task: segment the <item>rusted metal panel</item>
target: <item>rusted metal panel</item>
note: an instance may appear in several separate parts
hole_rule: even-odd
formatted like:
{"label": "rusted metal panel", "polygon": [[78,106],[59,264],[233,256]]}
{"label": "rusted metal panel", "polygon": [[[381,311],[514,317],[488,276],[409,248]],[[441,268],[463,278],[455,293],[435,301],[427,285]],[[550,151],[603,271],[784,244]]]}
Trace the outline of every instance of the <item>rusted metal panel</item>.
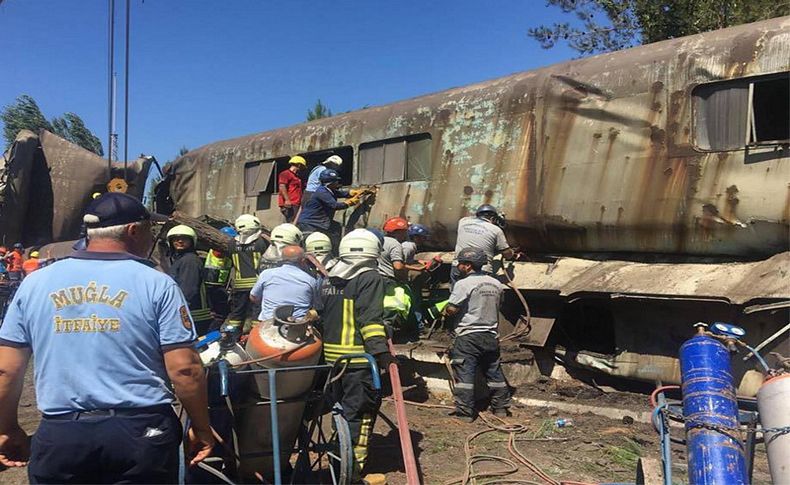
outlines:
{"label": "rusted metal panel", "polygon": [[[744,151],[705,152],[694,147],[692,89],[700,83],[790,70],[790,18],[780,18],[564,63],[537,70],[308,123],[208,145],[192,151],[174,163],[171,189],[177,208],[193,215],[205,213],[228,219],[257,207],[243,196],[243,163],[347,145],[354,146],[357,165],[359,143],[423,133],[432,135],[432,180],[382,184],[369,223],[378,225],[395,213],[432,227],[438,248],[450,249],[453,245],[457,220],[482,203],[493,203],[509,215],[508,239],[531,252],[578,254],[591,252],[720,256],[758,259],[790,248],[788,217],[790,201],[790,152],[779,150],[757,162],[745,159]],[[282,221],[275,202],[257,213],[269,225]]]}
{"label": "rusted metal panel", "polygon": [[[7,180],[7,186],[0,187],[3,197],[0,201],[0,237],[9,243],[22,242],[27,246],[78,238],[84,210],[91,199],[91,194],[96,191],[104,192],[108,181],[107,160],[87,150],[44,130],[38,134],[22,129],[11,150],[5,154],[0,171]],[[147,174],[153,159],[149,156],[127,163],[128,193],[142,199]],[[117,163],[112,166],[116,176],[123,177],[123,163]]]}

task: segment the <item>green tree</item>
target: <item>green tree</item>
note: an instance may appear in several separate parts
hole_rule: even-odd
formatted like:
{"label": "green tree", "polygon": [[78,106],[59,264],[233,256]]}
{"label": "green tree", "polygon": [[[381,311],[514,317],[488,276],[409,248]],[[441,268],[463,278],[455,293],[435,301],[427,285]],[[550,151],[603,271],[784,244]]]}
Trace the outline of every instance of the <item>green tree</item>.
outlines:
{"label": "green tree", "polygon": [[307,115],[307,121],[311,121],[332,116],[332,111],[318,99],[315,104],[313,108],[308,110]]}
{"label": "green tree", "polygon": [[3,124],[3,136],[7,145],[12,144],[21,130],[27,129],[36,133],[42,129],[50,131],[69,141],[97,154],[103,157],[103,149],[100,141],[85,125],[83,121],[78,115],[69,112],[60,117],[53,118],[51,124],[45,117],[34,99],[28,95],[24,94],[16,99],[14,103],[5,106],[0,114],[0,120]]}
{"label": "green tree", "polygon": [[23,94],[17,98],[13,104],[6,106],[0,114],[0,119],[3,123],[3,136],[7,145],[11,145],[14,141],[20,130],[27,129],[36,133],[42,129],[52,131],[53,127],[46,119],[35,101],[32,97]]}
{"label": "green tree", "polygon": [[52,123],[53,132],[59,136],[100,156],[104,156],[102,145],[100,141],[85,125],[83,121],[78,115],[69,112],[60,117],[53,118]]}
{"label": "green tree", "polygon": [[557,7],[567,14],[573,14],[578,21],[574,24],[567,22],[529,28],[528,35],[538,41],[543,48],[550,48],[561,42],[565,42],[573,49],[583,55],[620,50],[640,43],[645,44],[790,14],[790,1],[786,0],[547,0],[547,5]]}

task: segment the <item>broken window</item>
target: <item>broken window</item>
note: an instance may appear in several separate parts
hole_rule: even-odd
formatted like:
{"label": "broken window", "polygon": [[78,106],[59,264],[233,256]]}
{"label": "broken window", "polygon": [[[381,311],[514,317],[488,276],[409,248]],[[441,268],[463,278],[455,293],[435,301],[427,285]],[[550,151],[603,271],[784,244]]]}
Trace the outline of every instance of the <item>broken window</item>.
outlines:
{"label": "broken window", "polygon": [[353,181],[353,146],[342,146],[325,150],[303,153],[299,153],[307,162],[307,170],[303,172],[302,179],[306,182],[309,174],[315,166],[321,164],[329,157],[333,155],[339,155],[344,162],[339,166],[337,170],[341,178],[342,185],[351,185]]}
{"label": "broken window", "polygon": [[375,184],[404,181],[425,180],[430,179],[431,165],[431,137],[428,133],[393,139],[366,143],[360,145],[359,175],[358,180],[359,184]]}
{"label": "broken window", "polygon": [[790,72],[774,75],[758,76],[704,84],[695,88],[693,92],[695,111],[695,138],[697,146],[703,150],[722,151],[741,149],[748,145],[786,143],[790,138]]}

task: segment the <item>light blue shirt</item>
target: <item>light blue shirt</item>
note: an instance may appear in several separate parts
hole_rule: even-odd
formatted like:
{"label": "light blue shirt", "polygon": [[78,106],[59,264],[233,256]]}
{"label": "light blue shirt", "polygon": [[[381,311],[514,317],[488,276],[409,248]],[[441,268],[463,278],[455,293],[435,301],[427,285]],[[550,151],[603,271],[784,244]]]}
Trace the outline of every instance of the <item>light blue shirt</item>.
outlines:
{"label": "light blue shirt", "polygon": [[70,258],[56,262],[31,274],[22,281],[0,329],[0,345],[31,348],[35,362],[35,384],[38,408],[45,414],[57,414],[85,410],[144,407],[171,403],[174,397],[164,364],[163,351],[192,345],[196,336],[186,301],[174,280],[125,253],[102,253],[78,251]]}
{"label": "light blue shirt", "polygon": [[318,165],[310,172],[307,183],[305,188],[305,192],[314,192],[321,186],[320,179],[320,174],[328,168],[323,165]]}
{"label": "light blue shirt", "polygon": [[251,295],[262,301],[259,317],[261,321],[271,319],[276,308],[285,305],[294,305],[294,311],[293,316],[297,318],[304,317],[310,308],[319,309],[320,295],[318,281],[311,275],[293,264],[284,264],[281,266],[264,270],[259,276],[255,285],[251,291]]}

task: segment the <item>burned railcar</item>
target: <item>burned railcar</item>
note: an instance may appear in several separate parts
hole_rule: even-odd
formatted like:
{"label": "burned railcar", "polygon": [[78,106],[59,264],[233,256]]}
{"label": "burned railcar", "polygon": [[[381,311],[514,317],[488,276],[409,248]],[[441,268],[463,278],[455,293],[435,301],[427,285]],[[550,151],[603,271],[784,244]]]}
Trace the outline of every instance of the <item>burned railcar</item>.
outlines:
{"label": "burned railcar", "polygon": [[[376,184],[381,186],[367,223],[377,225],[395,214],[432,227],[437,250],[453,250],[456,222],[483,202],[495,205],[508,215],[508,239],[531,255],[575,258],[572,270],[562,271],[572,260],[517,264],[515,279],[550,321],[561,319],[592,322],[612,338],[595,348],[610,356],[634,348],[633,338],[616,337],[640,312],[617,315],[617,302],[633,298],[667,298],[658,306],[693,301],[725,305],[719,310],[701,310],[705,305],[666,311],[682,321],[718,316],[732,320],[742,319],[745,306],[789,300],[787,265],[790,242],[790,18],[785,17],[568,62],[494,80],[281,129],[211,144],[192,151],[172,164],[160,194],[169,195],[175,208],[192,215],[207,214],[230,219],[243,212],[254,212],[271,225],[282,220],[276,206],[276,176],[291,155],[300,154],[314,165],[332,153],[344,157],[343,176],[347,184]],[[696,284],[694,272],[702,267],[712,280],[738,274],[746,279],[715,286]],[[606,306],[593,318],[568,311],[569,302]],[[759,335],[769,333],[783,317],[774,312],[767,323],[755,323]],[[526,276],[533,273],[555,275],[537,286]],[[682,275],[668,272],[667,262],[677,264]],[[596,339],[587,332],[579,331],[584,340]]]}

